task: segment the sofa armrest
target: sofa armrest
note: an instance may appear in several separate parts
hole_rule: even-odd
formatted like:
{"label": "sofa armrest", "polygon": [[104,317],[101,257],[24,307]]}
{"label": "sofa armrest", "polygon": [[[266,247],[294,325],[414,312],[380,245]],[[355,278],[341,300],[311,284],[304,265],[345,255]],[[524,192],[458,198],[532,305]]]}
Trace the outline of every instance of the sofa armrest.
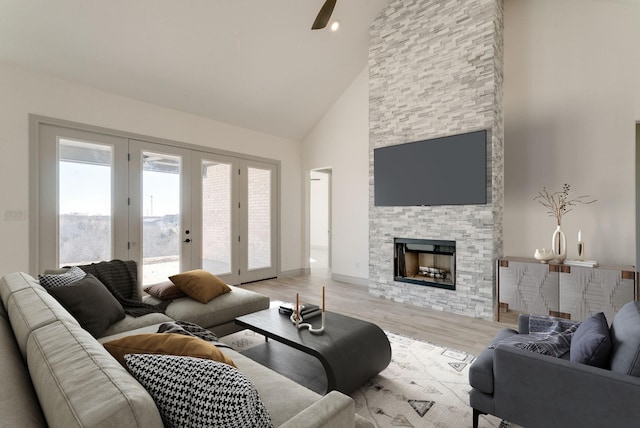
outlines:
{"label": "sofa armrest", "polygon": [[302,411],[280,426],[282,428],[297,428],[301,427],[310,428],[332,428],[351,427],[355,426],[355,405],[352,399],[348,396],[337,391],[332,391]]}
{"label": "sofa armrest", "polygon": [[518,333],[521,334],[528,334],[529,332],[529,314],[519,314],[518,319]]}
{"label": "sofa armrest", "polygon": [[605,420],[607,426],[636,426],[640,418],[640,408],[637,404],[640,399],[640,378],[614,373],[610,371],[539,354],[509,346],[499,345],[494,352],[494,373],[495,379],[494,398],[496,414],[510,421],[524,426],[565,427],[569,426],[592,427],[601,427]]}

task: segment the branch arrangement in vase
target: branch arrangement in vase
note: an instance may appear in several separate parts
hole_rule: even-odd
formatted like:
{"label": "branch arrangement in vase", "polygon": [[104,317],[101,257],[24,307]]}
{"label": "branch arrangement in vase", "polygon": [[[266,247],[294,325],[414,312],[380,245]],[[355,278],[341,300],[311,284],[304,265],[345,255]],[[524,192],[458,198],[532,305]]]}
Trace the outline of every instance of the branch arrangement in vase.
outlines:
{"label": "branch arrangement in vase", "polygon": [[544,186],[533,199],[545,207],[549,216],[555,217],[557,221],[557,225],[561,225],[562,216],[573,210],[573,207],[579,204],[590,204],[595,202],[598,200],[593,199],[588,195],[582,195],[575,197],[570,197],[570,185],[565,183],[560,191],[550,192]]}

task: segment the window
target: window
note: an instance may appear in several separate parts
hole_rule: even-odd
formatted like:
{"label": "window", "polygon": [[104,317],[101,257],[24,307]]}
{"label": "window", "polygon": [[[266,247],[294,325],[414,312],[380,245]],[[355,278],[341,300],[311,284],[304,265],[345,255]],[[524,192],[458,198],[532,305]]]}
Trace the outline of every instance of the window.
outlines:
{"label": "window", "polygon": [[32,160],[31,169],[38,184],[33,190],[39,208],[32,226],[32,270],[38,273],[53,267],[82,264],[112,259],[135,260],[138,264],[140,282],[144,285],[162,281],[181,271],[204,268],[232,285],[276,276],[278,263],[278,223],[277,190],[279,162],[225,154],[175,143],[145,141],[129,138],[120,131],[108,132],[81,125],[72,127],[59,125],[53,120],[33,116],[37,130],[36,155]]}

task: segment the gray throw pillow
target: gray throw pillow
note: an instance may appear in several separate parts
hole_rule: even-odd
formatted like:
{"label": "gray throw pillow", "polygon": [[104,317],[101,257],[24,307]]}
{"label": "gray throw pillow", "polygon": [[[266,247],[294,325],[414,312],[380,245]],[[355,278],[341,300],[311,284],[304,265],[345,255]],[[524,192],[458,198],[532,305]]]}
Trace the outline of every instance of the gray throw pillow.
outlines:
{"label": "gray throw pillow", "polygon": [[94,337],[98,337],[113,323],[124,318],[125,314],[123,307],[102,283],[90,273],[83,278],[67,285],[47,288],[47,291],[78,321],[80,325]]}
{"label": "gray throw pillow", "polygon": [[600,312],[593,315],[582,322],[576,331],[571,342],[570,355],[570,361],[585,364],[592,366],[603,368],[607,365],[609,359],[612,346],[612,342],[609,327],[604,313]]}
{"label": "gray throw pillow", "polygon": [[211,360],[184,356],[145,354],[126,354],[124,358],[130,372],[147,390],[153,398],[161,414],[166,428],[182,427],[271,428],[273,423],[253,384],[238,370],[226,364]]}

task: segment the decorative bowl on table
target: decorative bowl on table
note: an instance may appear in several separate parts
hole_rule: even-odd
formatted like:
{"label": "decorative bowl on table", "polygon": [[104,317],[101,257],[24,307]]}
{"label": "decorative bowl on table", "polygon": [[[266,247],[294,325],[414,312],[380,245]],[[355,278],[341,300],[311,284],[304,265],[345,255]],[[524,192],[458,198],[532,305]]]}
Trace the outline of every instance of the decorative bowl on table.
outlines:
{"label": "decorative bowl on table", "polygon": [[554,255],[552,250],[548,250],[543,248],[544,249],[536,249],[534,254],[534,258],[538,260],[542,263],[547,263],[551,260],[554,259]]}

